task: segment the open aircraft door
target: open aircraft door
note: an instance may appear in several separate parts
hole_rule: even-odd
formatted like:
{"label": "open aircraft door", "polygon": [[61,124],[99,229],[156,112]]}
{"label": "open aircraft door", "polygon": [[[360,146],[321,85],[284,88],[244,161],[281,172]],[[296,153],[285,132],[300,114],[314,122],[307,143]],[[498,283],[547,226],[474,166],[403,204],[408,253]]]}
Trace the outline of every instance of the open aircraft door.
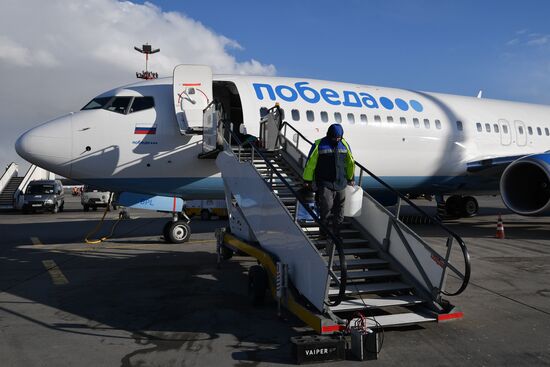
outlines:
{"label": "open aircraft door", "polygon": [[209,66],[201,65],[187,65],[183,64],[175,67],[173,75],[173,94],[176,117],[181,134],[186,135],[193,135],[202,134],[203,126],[203,111],[213,99],[212,78],[212,71]]}

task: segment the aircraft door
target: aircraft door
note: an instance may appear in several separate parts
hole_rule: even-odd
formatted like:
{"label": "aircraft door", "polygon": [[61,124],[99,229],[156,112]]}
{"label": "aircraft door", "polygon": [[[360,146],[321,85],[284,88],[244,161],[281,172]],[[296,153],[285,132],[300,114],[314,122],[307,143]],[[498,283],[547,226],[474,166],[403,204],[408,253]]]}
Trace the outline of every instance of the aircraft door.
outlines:
{"label": "aircraft door", "polygon": [[201,65],[186,65],[182,64],[175,67],[173,75],[173,94],[176,118],[179,126],[180,133],[186,135],[194,135],[202,133],[203,117],[203,111],[212,100],[213,96],[212,83],[212,71],[209,66]]}
{"label": "aircraft door", "polygon": [[512,140],[512,137],[510,129],[510,125],[508,121],[504,119],[500,119],[498,123],[499,123],[500,129],[500,134],[501,144],[506,146],[511,144]]}
{"label": "aircraft door", "polygon": [[527,131],[526,131],[524,122],[523,122],[519,120],[515,120],[514,122],[516,135],[516,144],[519,146],[525,146],[527,143]]}

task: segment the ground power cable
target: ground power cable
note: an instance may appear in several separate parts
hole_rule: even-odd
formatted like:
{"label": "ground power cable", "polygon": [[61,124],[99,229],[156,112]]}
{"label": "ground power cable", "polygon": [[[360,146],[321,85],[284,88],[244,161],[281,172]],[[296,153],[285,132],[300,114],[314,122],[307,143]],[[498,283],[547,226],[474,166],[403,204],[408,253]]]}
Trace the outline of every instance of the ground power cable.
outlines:
{"label": "ground power cable", "polygon": [[110,193],[107,205],[105,209],[101,219],[97,225],[86,235],[84,239],[85,243],[90,244],[99,244],[112,237],[114,233],[116,227],[123,217],[124,216],[120,215],[113,225],[110,232],[107,236],[96,239],[89,239],[91,235],[97,233],[101,228],[105,219],[107,212],[109,212],[112,200],[113,194],[114,193]]}

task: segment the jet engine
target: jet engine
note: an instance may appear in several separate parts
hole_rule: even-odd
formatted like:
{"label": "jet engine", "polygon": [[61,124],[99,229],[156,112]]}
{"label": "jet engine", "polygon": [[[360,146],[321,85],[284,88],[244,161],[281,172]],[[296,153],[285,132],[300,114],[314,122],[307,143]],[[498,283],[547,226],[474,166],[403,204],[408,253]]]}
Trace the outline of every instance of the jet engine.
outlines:
{"label": "jet engine", "polygon": [[504,171],[500,180],[500,191],[504,204],[511,210],[520,215],[531,216],[550,214],[550,153],[542,153],[523,157],[511,163]]}

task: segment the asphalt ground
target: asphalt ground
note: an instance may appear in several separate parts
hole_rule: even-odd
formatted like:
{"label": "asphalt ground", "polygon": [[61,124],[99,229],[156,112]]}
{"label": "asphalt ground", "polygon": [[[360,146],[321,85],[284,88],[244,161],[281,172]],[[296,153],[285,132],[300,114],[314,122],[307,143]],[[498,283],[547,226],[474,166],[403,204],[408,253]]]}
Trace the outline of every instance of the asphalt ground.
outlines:
{"label": "asphalt ground", "polygon": [[[214,229],[227,225],[223,220],[192,221],[193,234],[190,242],[180,245],[166,244],[161,238],[162,227],[169,218],[166,214],[135,210],[130,212],[132,219],[119,222],[112,238],[100,244],[88,245],[83,243],[84,236],[95,227],[102,215],[101,211],[84,213],[76,198],[68,197],[65,213],[24,215],[13,212],[0,213],[0,366],[261,366],[293,364],[289,337],[310,333],[309,329],[291,315],[278,319],[275,304],[271,302],[260,308],[252,306],[247,295],[247,269],[256,262],[248,258],[237,256],[216,269]],[[505,211],[499,198],[482,198],[479,217],[449,221],[447,225],[465,239],[472,259],[472,280],[464,294],[449,299],[465,313],[463,320],[385,330],[383,347],[378,360],[365,362],[341,361],[322,365],[351,366],[361,363],[379,366],[549,366],[550,359],[550,220],[546,218],[523,218]],[[432,225],[410,225],[436,247],[445,242],[445,235]],[[495,239],[496,216],[502,214],[507,240]],[[117,212],[110,212],[102,230],[93,238],[108,234],[117,217]],[[428,211],[435,213],[434,203],[418,201]],[[456,279],[450,279],[450,285],[456,284]],[[403,213],[410,213],[410,209],[405,207]]]}

